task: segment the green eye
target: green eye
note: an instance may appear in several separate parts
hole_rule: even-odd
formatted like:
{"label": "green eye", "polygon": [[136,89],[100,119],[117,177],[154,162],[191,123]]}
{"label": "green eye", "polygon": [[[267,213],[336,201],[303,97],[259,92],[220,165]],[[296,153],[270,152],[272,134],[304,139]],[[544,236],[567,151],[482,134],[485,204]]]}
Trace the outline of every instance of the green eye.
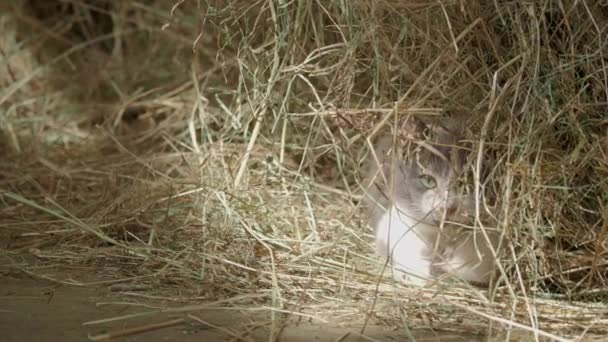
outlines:
{"label": "green eye", "polygon": [[436,187],[437,185],[437,183],[434,177],[427,175],[421,175],[419,178],[422,185],[427,188],[430,189],[432,189]]}

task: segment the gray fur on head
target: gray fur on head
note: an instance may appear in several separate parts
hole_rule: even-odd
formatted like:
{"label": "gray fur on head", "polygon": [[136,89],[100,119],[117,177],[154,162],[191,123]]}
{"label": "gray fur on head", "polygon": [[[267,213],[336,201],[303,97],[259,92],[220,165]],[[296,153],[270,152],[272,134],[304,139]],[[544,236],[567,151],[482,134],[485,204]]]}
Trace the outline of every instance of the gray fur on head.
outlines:
{"label": "gray fur on head", "polygon": [[[396,139],[390,134],[380,137],[374,145],[374,149],[368,160],[366,187],[367,187],[366,202],[371,211],[371,221],[377,221],[390,204],[397,205],[405,214],[427,224],[438,224],[442,219],[455,220],[470,206],[470,199],[458,185],[465,168],[466,149],[463,143],[464,129],[454,119],[444,118],[427,125],[417,121],[400,128],[406,131],[407,139]],[[393,143],[394,139],[400,143]]]}

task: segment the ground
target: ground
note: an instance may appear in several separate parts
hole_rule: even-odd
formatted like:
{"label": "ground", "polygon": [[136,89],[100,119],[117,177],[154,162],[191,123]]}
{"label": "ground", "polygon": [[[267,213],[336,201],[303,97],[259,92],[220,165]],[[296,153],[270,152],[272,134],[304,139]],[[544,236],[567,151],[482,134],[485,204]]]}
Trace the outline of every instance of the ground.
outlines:
{"label": "ground", "polygon": [[[136,307],[119,295],[110,291],[108,285],[86,286],[73,286],[60,284],[28,275],[23,272],[3,269],[0,273],[0,330],[3,336],[2,340],[7,342],[18,341],[85,341],[92,337],[111,331],[115,332],[126,328],[169,321],[181,316],[160,315],[146,316],[142,318],[120,320],[112,324],[83,324],[110,317],[119,317],[140,312],[151,311],[146,305],[154,306],[159,303],[140,301]],[[408,339],[404,332],[391,330],[377,326],[367,327],[364,337],[359,336],[360,327],[329,327],[305,323],[286,328],[281,335],[280,341],[403,341]],[[185,323],[169,327],[114,339],[120,341],[212,341],[235,340],[229,334],[219,329],[213,328],[186,318]],[[220,312],[215,310],[206,312],[199,312],[196,316],[213,325],[230,329],[235,327],[234,312]],[[476,338],[424,331],[414,333],[417,341],[472,341]],[[268,341],[267,332],[256,330],[250,338],[256,341]],[[249,317],[242,316],[241,322]]]}

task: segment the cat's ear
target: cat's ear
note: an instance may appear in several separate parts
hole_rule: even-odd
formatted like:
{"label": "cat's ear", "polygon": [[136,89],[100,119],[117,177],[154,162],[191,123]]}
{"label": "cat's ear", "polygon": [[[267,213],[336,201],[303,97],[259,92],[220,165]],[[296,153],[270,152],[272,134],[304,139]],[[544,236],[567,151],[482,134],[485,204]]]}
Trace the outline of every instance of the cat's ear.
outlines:
{"label": "cat's ear", "polygon": [[456,118],[448,117],[442,117],[435,122],[432,129],[437,134],[448,136],[461,136],[464,132],[466,128],[465,123],[464,125],[464,120],[457,120]]}
{"label": "cat's ear", "polygon": [[421,119],[411,115],[404,119],[402,123],[398,128],[398,135],[411,138],[421,139],[428,135],[430,124]]}
{"label": "cat's ear", "polygon": [[450,117],[442,117],[435,121],[430,128],[431,133],[434,138],[438,141],[449,144],[458,144],[469,145],[467,144],[463,144],[463,139],[470,135],[467,130],[466,121],[464,118],[459,119]]}

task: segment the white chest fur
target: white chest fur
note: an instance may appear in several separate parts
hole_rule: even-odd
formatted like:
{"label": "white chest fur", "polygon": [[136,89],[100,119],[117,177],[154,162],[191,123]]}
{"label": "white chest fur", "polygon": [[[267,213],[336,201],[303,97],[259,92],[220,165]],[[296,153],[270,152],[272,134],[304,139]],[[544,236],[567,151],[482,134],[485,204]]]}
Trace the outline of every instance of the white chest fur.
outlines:
{"label": "white chest fur", "polygon": [[381,218],[377,223],[376,232],[376,249],[381,256],[389,257],[394,277],[397,280],[415,284],[424,284],[431,274],[433,237],[432,232],[436,231],[437,227],[432,226],[419,222],[394,206],[392,206]]}
{"label": "white chest fur", "polygon": [[[481,284],[485,284],[489,282],[494,272],[494,259],[490,249],[496,250],[499,241],[497,233],[487,231],[490,241],[489,245],[481,233],[463,232],[447,235],[455,235],[446,239],[445,235],[441,240],[438,227],[420,222],[393,205],[389,210],[384,213],[376,225],[376,252],[381,256],[389,258],[394,280],[411,284],[424,285],[431,276],[431,271],[433,267],[437,273],[448,273],[466,281]],[[440,245],[437,251],[434,250],[436,242]],[[451,227],[446,227],[449,232]]]}

